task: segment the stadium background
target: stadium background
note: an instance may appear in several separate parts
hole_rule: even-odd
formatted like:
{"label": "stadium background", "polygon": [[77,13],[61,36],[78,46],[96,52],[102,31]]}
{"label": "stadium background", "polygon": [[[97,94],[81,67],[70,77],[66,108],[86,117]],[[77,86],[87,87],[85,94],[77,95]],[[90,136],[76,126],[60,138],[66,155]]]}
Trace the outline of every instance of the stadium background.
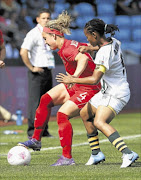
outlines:
{"label": "stadium background", "polygon": [[[128,77],[128,81],[130,85],[131,91],[131,98],[124,110],[130,110],[135,111],[141,109],[141,79],[140,81],[141,73],[141,10],[141,3],[137,0],[130,1],[105,0],[91,0],[83,1],[77,0],[73,1],[69,0],[39,0],[1,0],[0,5],[0,29],[2,29],[6,46],[7,53],[5,63],[6,61],[6,67],[0,70],[0,104],[8,110],[13,113],[15,113],[17,109],[21,109],[23,112],[23,114],[26,118],[27,112],[27,102],[28,98],[27,87],[27,69],[24,65],[20,57],[19,53],[20,47],[27,32],[31,29],[36,25],[35,18],[36,13],[38,9],[43,7],[51,9],[52,13],[52,19],[56,18],[58,14],[62,12],[62,10],[67,10],[72,16],[74,20],[71,25],[71,36],[66,36],[67,39],[73,39],[82,42],[87,42],[83,32],[83,28],[86,22],[91,19],[96,18],[100,18],[104,20],[107,24],[116,24],[119,26],[120,32],[115,34],[115,37],[121,40],[125,63]],[[65,72],[64,68],[60,59],[57,54],[57,50],[53,53],[55,54],[56,67],[53,71],[53,84],[56,85],[57,83],[55,77],[58,72]],[[54,107],[52,111],[52,115],[56,115],[58,107]],[[134,11],[132,4],[138,3],[139,7]],[[125,11],[124,6],[126,6],[132,11]],[[120,2],[123,2],[122,6],[120,6]],[[129,2],[130,4],[125,3]]]}

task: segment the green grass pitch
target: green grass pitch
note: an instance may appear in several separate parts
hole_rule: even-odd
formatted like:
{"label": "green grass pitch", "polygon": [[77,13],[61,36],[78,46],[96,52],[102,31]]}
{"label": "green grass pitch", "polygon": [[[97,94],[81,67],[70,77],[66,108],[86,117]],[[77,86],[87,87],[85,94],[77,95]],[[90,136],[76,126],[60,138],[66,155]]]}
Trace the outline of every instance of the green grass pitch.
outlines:
{"label": "green grass pitch", "polygon": [[[20,141],[26,141],[27,137],[26,133],[27,125],[17,126],[16,125],[4,127],[0,127],[0,179],[3,180],[119,180],[132,180],[141,179],[141,158],[140,158],[130,167],[124,169],[120,169],[122,161],[121,156],[123,155],[111,145],[109,141],[103,141],[107,139],[102,133],[99,133],[100,142],[100,146],[102,151],[106,157],[106,161],[100,164],[91,166],[85,166],[85,164],[90,157],[91,151],[87,142],[86,132],[82,122],[80,118],[76,118],[70,120],[72,124],[74,132],[72,152],[73,157],[77,165],[71,166],[53,167],[49,166],[54,163],[59,157],[57,156],[61,155],[61,151],[58,135],[58,127],[56,121],[49,122],[49,127],[50,133],[55,137],[51,138],[42,138],[42,150],[39,152],[31,152],[31,156],[32,158],[29,166],[11,166],[7,161],[7,155],[8,151]],[[141,157],[141,114],[137,113],[131,114],[121,114],[116,117],[111,124],[117,129],[121,136],[121,137],[125,138],[124,140],[130,149],[138,153],[140,157]],[[19,133],[16,135],[4,135],[3,132],[5,130],[23,130],[23,133]]]}

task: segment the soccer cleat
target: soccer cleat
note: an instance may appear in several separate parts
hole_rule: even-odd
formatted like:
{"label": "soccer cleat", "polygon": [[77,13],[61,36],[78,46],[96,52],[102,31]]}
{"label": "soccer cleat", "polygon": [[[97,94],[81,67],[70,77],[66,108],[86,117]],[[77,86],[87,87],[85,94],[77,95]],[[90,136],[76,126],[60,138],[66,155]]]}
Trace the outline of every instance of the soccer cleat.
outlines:
{"label": "soccer cleat", "polygon": [[136,161],[139,157],[138,154],[132,151],[132,153],[130,154],[123,154],[122,158],[123,160],[123,162],[120,168],[124,168],[129,167],[134,161],[135,163],[135,159]]}
{"label": "soccer cleat", "polygon": [[33,138],[29,140],[24,142],[19,142],[18,145],[23,146],[27,148],[30,148],[34,150],[35,151],[40,151],[41,147],[41,141],[37,141],[37,140]]}
{"label": "soccer cleat", "polygon": [[50,166],[59,166],[70,165],[74,165],[75,164],[75,160],[74,162],[73,158],[70,159],[63,156],[62,156],[57,160],[58,161]]}
{"label": "soccer cleat", "polygon": [[103,153],[100,151],[97,155],[93,155],[91,154],[90,158],[86,164],[84,165],[95,165],[101,162],[105,161],[105,157]]}

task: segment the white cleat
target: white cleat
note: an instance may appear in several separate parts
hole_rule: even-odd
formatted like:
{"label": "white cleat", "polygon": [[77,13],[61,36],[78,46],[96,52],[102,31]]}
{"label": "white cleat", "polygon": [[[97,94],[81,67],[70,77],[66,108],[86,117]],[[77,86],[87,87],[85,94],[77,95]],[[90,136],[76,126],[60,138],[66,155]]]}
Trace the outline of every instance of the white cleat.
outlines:
{"label": "white cleat", "polygon": [[100,151],[97,155],[93,155],[91,154],[90,158],[86,164],[84,165],[95,165],[101,162],[105,161],[105,157],[103,153],[101,152]]}
{"label": "white cleat", "polygon": [[120,168],[124,168],[129,167],[134,161],[135,163],[135,159],[136,161],[139,157],[138,154],[132,151],[132,153],[130,154],[123,154],[122,158],[123,160],[123,162]]}

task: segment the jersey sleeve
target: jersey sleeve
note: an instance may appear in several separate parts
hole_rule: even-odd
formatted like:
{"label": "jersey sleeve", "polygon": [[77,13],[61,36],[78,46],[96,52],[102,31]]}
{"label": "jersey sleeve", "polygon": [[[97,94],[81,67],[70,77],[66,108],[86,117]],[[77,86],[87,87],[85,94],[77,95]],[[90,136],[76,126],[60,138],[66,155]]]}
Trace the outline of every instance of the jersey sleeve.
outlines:
{"label": "jersey sleeve", "polygon": [[110,57],[110,52],[109,48],[100,48],[96,55],[96,57],[94,61],[96,65],[101,65],[105,67],[107,71],[108,70],[109,70],[110,63],[109,65]]}
{"label": "jersey sleeve", "polygon": [[2,31],[0,31],[0,45],[2,45],[4,43]]}
{"label": "jersey sleeve", "polygon": [[21,47],[22,48],[26,49],[30,51],[35,44],[35,38],[36,38],[33,33],[29,32],[30,33],[27,33],[26,37],[24,39],[23,43]]}

